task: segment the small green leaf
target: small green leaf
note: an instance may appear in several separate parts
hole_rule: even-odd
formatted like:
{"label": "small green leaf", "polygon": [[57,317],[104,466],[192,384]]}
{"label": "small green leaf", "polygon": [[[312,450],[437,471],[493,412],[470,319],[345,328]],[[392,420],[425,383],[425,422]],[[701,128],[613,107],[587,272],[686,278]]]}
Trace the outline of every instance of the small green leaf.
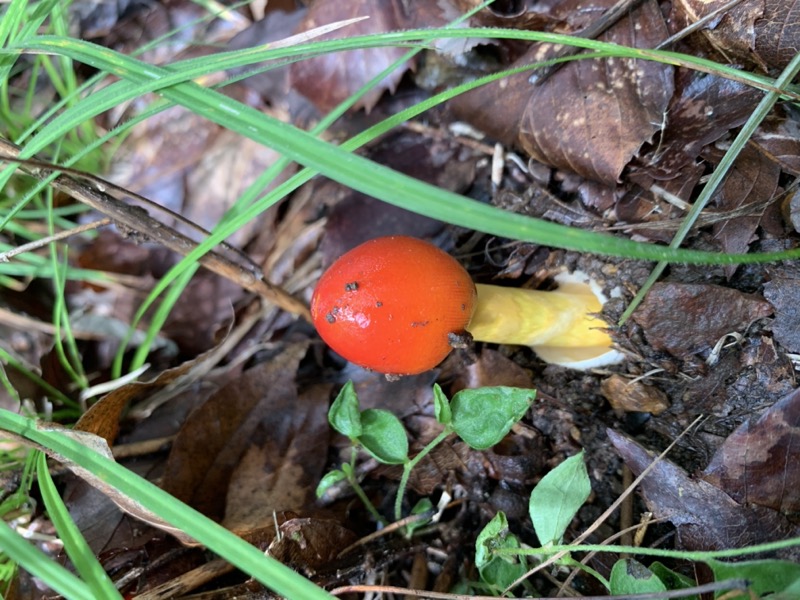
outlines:
{"label": "small green leaf", "polygon": [[529,514],[540,542],[543,546],[559,543],[570,522],[589,496],[591,488],[583,457],[583,452],[568,458],[544,476],[531,493],[529,504]]}
{"label": "small green leaf", "polygon": [[342,470],[336,469],[325,474],[319,483],[316,489],[316,497],[321,498],[330,487],[347,478],[346,474]]}
{"label": "small green leaf", "polygon": [[[697,584],[694,580],[686,576],[671,570],[660,562],[657,561],[652,563],[649,567],[651,571],[655,575],[664,583],[668,590],[677,590],[691,588]],[[700,600],[697,595],[683,597],[682,600]]]}
{"label": "small green leaf", "polygon": [[405,532],[408,537],[412,536],[416,530],[429,524],[434,513],[435,508],[429,498],[422,498],[411,510],[411,515],[423,515],[428,514],[428,518],[422,519],[418,521],[410,523],[406,525]]}
{"label": "small green leaf", "polygon": [[729,563],[712,559],[703,561],[712,569],[716,582],[728,579],[746,579],[751,582],[750,589],[759,597],[772,592],[782,592],[794,585],[800,580],[800,564],[783,560],[769,559],[763,559]]}
{"label": "small green leaf", "polygon": [[488,448],[496,444],[508,433],[511,428],[527,411],[535,397],[535,390],[506,387],[487,387],[477,389],[463,390],[455,394],[450,404],[452,415],[452,426],[455,432],[471,447],[479,450]]}
{"label": "small green leaf", "polygon": [[452,414],[449,401],[439,385],[434,383],[433,389],[435,417],[438,422],[444,425],[448,425],[452,420]]}
{"label": "small green leaf", "polygon": [[609,581],[611,595],[622,595],[652,593],[667,591],[667,588],[661,580],[646,567],[634,559],[622,559],[617,561],[612,569]]}
{"label": "small green leaf", "polygon": [[497,591],[504,589],[510,585],[524,574],[526,569],[524,562],[520,562],[521,557],[495,555],[495,549],[520,548],[519,540],[508,529],[508,524],[505,514],[501,511],[483,528],[476,541],[476,552],[475,563],[478,568],[482,581]]}
{"label": "small green leaf", "polygon": [[404,464],[408,459],[408,442],[406,432],[400,420],[394,415],[388,411],[380,409],[369,409],[361,412],[361,424],[362,432],[358,439],[363,446],[374,458],[383,463],[390,464]]}
{"label": "small green leaf", "polygon": [[348,381],[339,393],[329,410],[328,417],[329,422],[336,431],[352,439],[360,437],[362,433],[362,427],[358,401],[352,381]]}

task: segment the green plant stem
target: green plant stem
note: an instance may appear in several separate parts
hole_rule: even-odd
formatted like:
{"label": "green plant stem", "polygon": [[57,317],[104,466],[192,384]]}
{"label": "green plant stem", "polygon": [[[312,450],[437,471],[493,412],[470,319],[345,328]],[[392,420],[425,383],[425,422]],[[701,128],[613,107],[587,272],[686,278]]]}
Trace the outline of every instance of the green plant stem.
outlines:
{"label": "green plant stem", "polygon": [[544,548],[496,549],[495,554],[512,556],[521,555],[550,555],[562,552],[592,552],[615,553],[628,553],[633,555],[652,556],[667,558],[673,558],[696,562],[703,562],[710,559],[732,558],[761,553],[773,552],[793,547],[800,546],[800,537],[793,538],[746,547],[711,551],[690,551],[628,546],[591,544],[569,545],[555,545]]}
{"label": "green plant stem", "polygon": [[356,494],[376,522],[382,525],[386,525],[386,520],[380,514],[376,508],[367,496],[360,484],[355,474],[355,465],[358,452],[356,444],[351,447],[351,462],[347,465],[341,465],[346,468],[342,469],[346,476],[348,481]]}
{"label": "green plant stem", "polygon": [[[677,249],[683,242],[703,210],[716,192],[738,156],[749,141],[756,129],[771,110],[780,97],[780,90],[789,85],[800,70],[800,53],[798,53],[782,73],[775,83],[776,90],[767,93],[740,131],[716,168],[679,227],[669,245],[670,249]],[[624,324],[643,300],[648,291],[661,275],[669,262],[663,260],[655,266],[647,280],[621,316],[618,325]]]}
{"label": "green plant stem", "polygon": [[415,457],[404,464],[403,471],[396,495],[394,510],[394,518],[399,521],[402,517],[402,503],[404,498],[405,492],[412,469],[439,444],[451,434],[452,430],[447,426],[441,433],[424,447]]}
{"label": "green plant stem", "polygon": [[607,590],[611,590],[610,582],[597,571],[586,565],[574,559],[569,555],[566,555],[558,564],[578,569],[592,576],[600,582]]}

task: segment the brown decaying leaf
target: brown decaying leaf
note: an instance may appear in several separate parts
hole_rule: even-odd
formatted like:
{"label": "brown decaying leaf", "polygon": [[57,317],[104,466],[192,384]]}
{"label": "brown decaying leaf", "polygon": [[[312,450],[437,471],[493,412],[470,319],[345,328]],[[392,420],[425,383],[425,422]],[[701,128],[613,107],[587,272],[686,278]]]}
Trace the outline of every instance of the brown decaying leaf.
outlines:
{"label": "brown decaying leaf", "polygon": [[[645,143],[661,128],[664,115],[673,92],[673,67],[651,62],[613,58],[600,60],[582,60],[567,64],[539,86],[533,87],[521,124],[520,143],[536,159],[547,164],[572,171],[584,177],[612,185],[617,182],[623,169]],[[651,48],[668,36],[664,19],[656,2],[647,0],[603,35],[601,39],[628,46]]]}
{"label": "brown decaying leaf", "polygon": [[774,160],[779,163],[782,169],[795,177],[800,176],[800,124],[796,119],[790,118],[780,112],[768,116],[762,123],[751,139],[752,143],[756,144]]}
{"label": "brown decaying leaf", "polygon": [[[371,48],[328,54],[294,63],[290,67],[290,85],[311,101],[321,112],[326,113],[357,91],[406,52],[403,48],[387,47],[383,48]],[[301,23],[299,31],[304,31],[324,24],[361,16],[371,17],[324,37],[331,39],[397,30],[404,22],[402,3],[397,0],[361,0],[344,3],[333,0],[317,0],[311,7]],[[359,100],[355,107],[371,110],[385,90],[393,92],[400,80],[405,69],[400,68],[385,78],[381,83]],[[406,68],[410,68],[412,64],[406,63]]]}
{"label": "brown decaying leaf", "polygon": [[[685,167],[693,165],[705,146],[727,135],[730,130],[743,124],[761,99],[763,92],[737,82],[692,71],[682,69],[677,71],[675,79],[676,92],[670,103],[666,116],[665,128],[658,144],[639,160],[634,168],[644,172],[658,180],[667,180],[680,176]],[[682,198],[687,201],[693,187]]]}
{"label": "brown decaying leaf", "polygon": [[201,365],[212,353],[206,353],[190,361],[186,361],[177,367],[163,371],[154,380],[147,382],[135,382],[129,383],[110,392],[102,397],[85,412],[74,426],[75,430],[95,434],[105,439],[109,445],[113,445],[119,432],[119,426],[123,413],[130,404],[151,397],[157,392],[164,389],[168,386],[174,386],[178,380],[182,379],[195,368]]}
{"label": "brown decaying leaf", "polygon": [[745,329],[755,320],[772,314],[772,307],[759,296],[742,293],[736,290],[715,285],[668,283],[655,283],[642,304],[632,317],[643,329],[648,342],[655,349],[665,351],[678,357],[685,357],[713,346],[723,335]]}
{"label": "brown decaying leaf", "polygon": [[280,525],[278,538],[269,547],[268,553],[283,564],[299,570],[308,576],[313,576],[317,570],[330,566],[343,550],[357,541],[356,534],[340,525],[337,521],[327,519],[307,518],[295,518],[286,521]]}
{"label": "brown decaying leaf", "polygon": [[[308,394],[298,394],[295,377],[299,363],[307,351],[308,343],[298,343],[286,347],[270,360],[246,371],[240,379],[232,382],[220,390],[189,417],[176,438],[165,469],[164,489],[213,518],[221,520],[226,514],[226,501],[240,507],[242,500],[230,483],[238,477],[236,470],[248,454],[247,465],[251,466],[261,461],[262,485],[267,486],[268,480],[286,482],[288,476],[294,486],[301,488],[303,499],[310,497],[324,467],[329,430],[326,419],[327,400]],[[273,510],[303,510],[305,500],[295,498],[281,498],[282,491],[265,489],[269,501],[299,503],[299,506],[262,505],[252,518],[271,517]],[[253,493],[256,484],[248,490]]]}
{"label": "brown decaying leaf", "polygon": [[[705,37],[714,49],[724,57],[725,62],[742,63],[752,66],[760,62],[753,52],[755,44],[755,22],[764,17],[764,0],[744,0],[713,20],[697,34]],[[728,0],[679,0],[672,5],[674,22],[682,28],[692,24],[726,4]],[[764,67],[763,62],[759,66]]]}
{"label": "brown decaying leaf", "polygon": [[644,412],[658,415],[664,412],[670,405],[667,395],[659,389],[653,386],[645,384],[640,381],[631,381],[618,374],[614,374],[602,381],[601,389],[602,394],[609,402],[614,410],[630,412]]}
{"label": "brown decaying leaf", "polygon": [[[690,550],[709,550],[738,547],[782,539],[797,535],[797,528],[778,512],[764,507],[739,504],[726,493],[708,482],[690,478],[685,471],[665,459],[659,462],[640,485],[640,490],[650,511],[658,518],[667,518],[678,530],[678,547]],[[637,477],[655,458],[634,441],[612,430],[608,430],[609,438],[625,462]]]}
{"label": "brown decaying leaf", "polygon": [[770,68],[773,72],[785,68],[797,52],[800,45],[800,3],[796,0],[765,0],[763,17],[755,21],[755,53],[759,59]]}
{"label": "brown decaying leaf", "polygon": [[765,411],[762,415],[745,423],[732,433],[718,450],[703,473],[703,479],[724,491],[738,502],[745,505],[753,504],[768,507],[792,517],[800,513],[800,390],[795,390]]}
{"label": "brown decaying leaf", "polygon": [[[782,167],[752,146],[747,146],[742,151],[721,186],[717,189],[713,199],[718,210],[722,212],[730,212],[751,204],[755,211],[743,216],[735,216],[715,223],[713,230],[714,236],[720,243],[726,253],[746,253],[749,245],[754,239],[755,232],[759,225],[769,202],[776,197]],[[728,265],[725,272],[730,277],[736,269],[736,265]]]}
{"label": "brown decaying leaf", "polygon": [[[800,4],[794,0],[744,0],[715,19],[698,34],[705,37],[726,62],[743,64],[747,68],[755,68],[774,73],[784,68],[796,53],[800,40]],[[727,4],[728,0],[680,0],[673,3],[673,21],[681,27],[689,25]]]}
{"label": "brown decaying leaf", "polygon": [[783,277],[775,277],[764,285],[764,296],[775,309],[775,319],[772,325],[774,339],[787,350],[794,353],[800,353],[800,281]]}

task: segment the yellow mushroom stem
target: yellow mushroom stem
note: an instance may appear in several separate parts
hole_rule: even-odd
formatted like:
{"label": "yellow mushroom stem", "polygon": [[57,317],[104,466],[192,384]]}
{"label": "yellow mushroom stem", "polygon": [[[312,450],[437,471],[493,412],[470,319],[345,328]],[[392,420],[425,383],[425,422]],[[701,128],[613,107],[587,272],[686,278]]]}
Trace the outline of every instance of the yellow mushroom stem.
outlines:
{"label": "yellow mushroom stem", "polygon": [[596,316],[601,312],[605,299],[601,291],[583,273],[557,275],[558,289],[554,291],[541,291],[477,284],[477,299],[475,311],[467,329],[476,341],[530,346],[544,361],[574,368],[585,369],[619,362],[623,355],[614,349],[611,338],[607,332],[607,323]]}

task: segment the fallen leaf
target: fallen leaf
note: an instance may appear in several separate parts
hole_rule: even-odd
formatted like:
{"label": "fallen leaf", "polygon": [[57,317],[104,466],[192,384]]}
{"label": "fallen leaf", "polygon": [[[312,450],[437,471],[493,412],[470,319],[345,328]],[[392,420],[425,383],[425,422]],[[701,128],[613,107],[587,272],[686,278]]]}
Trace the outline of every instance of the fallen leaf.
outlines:
{"label": "fallen leaf", "polygon": [[[656,518],[669,520],[678,530],[678,547],[689,550],[710,550],[741,547],[796,536],[800,531],[781,514],[769,508],[739,504],[722,490],[705,481],[691,478],[681,469],[666,459],[659,462],[640,484],[640,490],[648,508]],[[609,438],[625,462],[637,477],[653,460],[654,456],[634,441],[612,430],[607,430]]]}
{"label": "fallen leaf", "polygon": [[772,307],[759,296],[743,293],[733,289],[707,284],[668,283],[655,283],[641,305],[633,315],[633,319],[642,327],[648,342],[652,347],[682,358],[712,347],[724,335],[746,329],[754,320],[771,315]]}
{"label": "fallen leaf", "polygon": [[718,450],[703,473],[703,479],[721,489],[744,506],[752,504],[771,508],[791,517],[800,512],[800,390],[795,390],[757,417],[753,417],[733,432]]}
{"label": "fallen leaf", "polygon": [[658,142],[631,166],[634,171],[643,171],[658,181],[669,180],[681,175],[687,166],[693,166],[706,146],[728,135],[730,130],[743,124],[752,114],[763,93],[749,86],[723,78],[679,68],[675,76],[675,93],[666,112],[664,129]]}
{"label": "fallen leaf", "polygon": [[796,279],[792,279],[784,277],[774,277],[764,285],[764,298],[773,306],[775,313],[775,318],[772,325],[773,338],[791,353],[800,353],[800,282]]}
{"label": "fallen leaf", "polygon": [[601,387],[602,394],[609,402],[614,410],[619,410],[629,412],[644,412],[658,415],[664,412],[670,405],[667,395],[658,388],[645,384],[640,381],[631,381],[620,375],[615,374],[603,380]]}
{"label": "fallen leaf", "polygon": [[[744,0],[730,7],[712,20],[695,35],[704,36],[715,50],[723,56],[726,62],[735,63],[744,63],[750,66],[757,65],[762,68],[766,67],[754,52],[756,40],[755,23],[764,18],[765,0]],[[686,27],[724,6],[728,0],[679,0],[674,3],[672,16],[678,27]],[[778,21],[783,22],[786,17],[780,17]],[[781,13],[786,12],[784,4]]]}
{"label": "fallen leaf", "polygon": [[[613,185],[617,182],[623,169],[639,151],[662,127],[662,121],[674,89],[673,67],[649,61],[610,58],[599,60],[581,60],[568,63],[541,84],[533,87],[520,127],[520,142],[527,152],[540,162],[576,173],[586,178]],[[667,28],[657,3],[647,0],[627,15],[600,37],[604,41],[635,47],[651,48],[667,37]]]}
{"label": "fallen leaf", "polygon": [[[326,113],[353,94],[408,51],[400,46],[399,47],[368,48],[327,54],[293,63],[290,68],[290,85],[310,100],[321,112]],[[321,25],[357,17],[370,16],[366,19],[328,35],[320,39],[336,39],[344,37],[392,31],[398,29],[403,22],[403,9],[400,2],[393,0],[387,2],[380,0],[361,0],[345,3],[329,0],[317,0],[311,6],[301,23],[299,31],[305,31]],[[395,70],[359,100],[355,107],[370,110],[386,90],[393,92],[406,69],[411,67],[412,63],[407,61],[404,66]]]}
{"label": "fallen leaf", "polygon": [[356,534],[340,525],[337,521],[326,519],[304,518],[295,518],[280,524],[278,538],[269,546],[268,553],[282,563],[303,573],[312,578],[318,570],[329,567],[343,551],[357,541]]}
{"label": "fallen leaf", "polygon": [[[725,253],[738,254],[746,253],[750,243],[755,240],[755,232],[760,224],[769,202],[776,198],[781,168],[779,164],[773,161],[752,146],[747,146],[742,150],[721,186],[716,189],[713,199],[717,209],[727,217],[713,225],[714,236],[720,243]],[[732,276],[738,266],[729,265],[724,268],[728,277]]]}
{"label": "fallen leaf", "polygon": [[[186,420],[174,443],[165,468],[164,489],[212,518],[220,520],[226,515],[226,503],[231,502],[231,508],[247,503],[245,497],[257,491],[254,487],[267,484],[268,479],[285,482],[287,477],[296,485],[301,486],[303,497],[311,495],[325,465],[329,429],[326,422],[327,401],[321,402],[319,397],[298,393],[295,379],[299,362],[307,353],[308,343],[296,343],[283,348],[269,360],[246,371],[240,378],[228,384],[213,395]],[[250,472],[260,463],[260,480],[241,489],[242,497],[230,482],[239,480],[240,473]],[[305,508],[301,506],[253,506],[258,515],[271,514],[273,510],[293,510]],[[264,489],[263,494],[273,494],[272,500],[279,498],[283,491]],[[293,503],[297,498],[283,498]],[[246,518],[240,515],[239,522]]]}

